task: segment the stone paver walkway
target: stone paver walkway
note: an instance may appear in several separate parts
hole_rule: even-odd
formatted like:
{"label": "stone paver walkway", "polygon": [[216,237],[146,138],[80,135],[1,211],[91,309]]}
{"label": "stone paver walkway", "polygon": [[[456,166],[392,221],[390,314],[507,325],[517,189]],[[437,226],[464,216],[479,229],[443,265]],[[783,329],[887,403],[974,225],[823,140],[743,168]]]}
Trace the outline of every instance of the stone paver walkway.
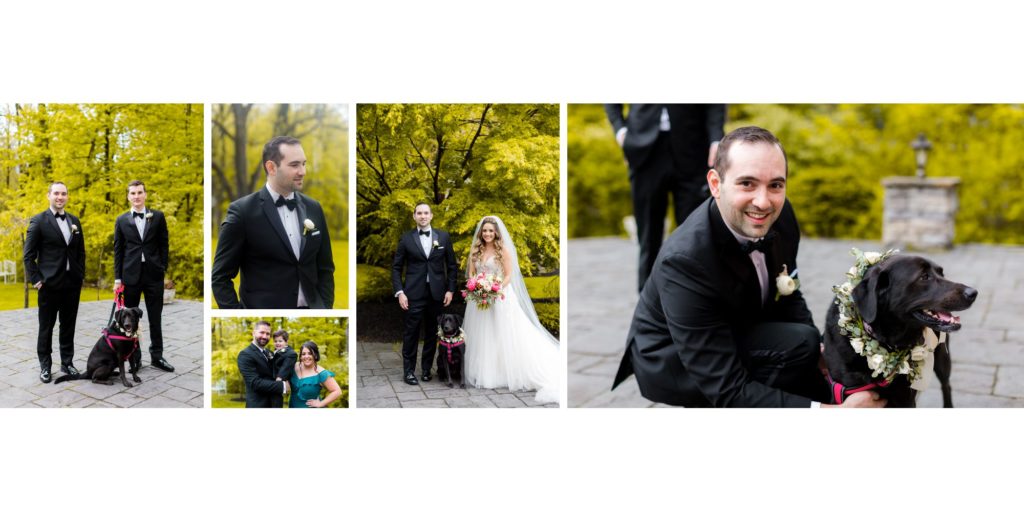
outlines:
{"label": "stone paver walkway", "polygon": [[[1024,247],[964,245],[947,252],[923,254],[944,268],[947,278],[978,288],[979,296],[972,308],[960,314],[964,328],[951,336],[953,402],[955,407],[1024,407],[1024,331],[1020,327],[1021,314],[1024,310]],[[568,254],[568,398],[570,407],[650,407],[656,405],[642,397],[632,376],[612,393],[609,389],[623,351],[637,297],[635,282],[637,252],[634,242],[617,238],[571,239]],[[825,315],[832,299],[831,286],[840,282],[854,261],[848,250],[853,246],[865,251],[880,249],[880,242],[804,238],[799,256],[801,288],[819,330],[823,328]],[[919,407],[941,407],[941,393],[934,379],[933,384],[918,400]]]}
{"label": "stone paver walkway", "polygon": [[[143,381],[127,389],[115,377],[113,386],[94,384],[88,380],[44,384],[40,381],[36,342],[38,330],[38,316],[36,308],[0,311],[0,330],[3,334],[0,343],[0,407],[193,407],[202,408],[204,404],[203,347],[203,306],[201,302],[178,300],[163,307],[164,357],[176,368],[173,374],[149,367],[148,319],[143,315],[142,325],[143,337],[141,342],[143,366],[138,375]],[[81,371],[85,371],[87,358],[110,314],[111,301],[84,302],[80,305],[76,327],[74,364]],[[62,374],[59,370],[58,326],[53,335],[54,380]]]}
{"label": "stone paver walkway", "polygon": [[[403,382],[403,367],[400,343],[359,342],[357,346],[357,408],[517,408],[533,407],[542,408],[559,408],[557,403],[542,404],[533,401],[534,391],[512,392],[508,389],[450,388],[436,377],[429,382],[420,382],[416,387]],[[417,368],[417,379],[422,371]]]}

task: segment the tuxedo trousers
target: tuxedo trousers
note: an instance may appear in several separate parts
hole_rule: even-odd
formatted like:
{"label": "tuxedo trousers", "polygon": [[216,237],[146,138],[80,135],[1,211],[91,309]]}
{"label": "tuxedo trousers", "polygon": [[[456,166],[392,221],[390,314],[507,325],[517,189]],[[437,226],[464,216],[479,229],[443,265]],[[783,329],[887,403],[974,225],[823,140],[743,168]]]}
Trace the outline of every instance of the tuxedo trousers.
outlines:
{"label": "tuxedo trousers", "polygon": [[673,153],[670,132],[661,132],[649,154],[639,166],[630,165],[631,194],[639,244],[638,289],[642,289],[650,274],[665,236],[665,219],[671,197],[676,225],[682,224],[685,219],[705,198],[704,187],[706,180],[704,174],[683,167]]}
{"label": "tuxedo trousers", "polygon": [[74,337],[81,290],[81,286],[59,287],[48,286],[44,284],[38,291],[38,308],[39,330],[37,341],[37,353],[41,368],[49,369],[52,364],[52,336],[54,327],[59,318],[60,323],[59,344],[59,351],[62,366],[72,364],[74,353]]}
{"label": "tuxedo trousers", "polygon": [[133,285],[125,285],[124,294],[124,307],[138,307],[143,296],[146,308],[150,341],[149,351],[152,360],[163,356],[162,326],[161,321],[164,288],[163,281],[163,273],[157,268],[143,262],[140,282]]}
{"label": "tuxedo trousers", "polygon": [[433,359],[436,349],[437,319],[443,309],[443,302],[431,299],[421,300],[413,300],[409,299],[409,308],[406,312],[406,318],[402,349],[404,374],[414,373],[416,368],[416,356],[419,343],[421,325],[423,329],[423,346],[421,358],[421,365],[424,372],[429,371],[433,365]]}

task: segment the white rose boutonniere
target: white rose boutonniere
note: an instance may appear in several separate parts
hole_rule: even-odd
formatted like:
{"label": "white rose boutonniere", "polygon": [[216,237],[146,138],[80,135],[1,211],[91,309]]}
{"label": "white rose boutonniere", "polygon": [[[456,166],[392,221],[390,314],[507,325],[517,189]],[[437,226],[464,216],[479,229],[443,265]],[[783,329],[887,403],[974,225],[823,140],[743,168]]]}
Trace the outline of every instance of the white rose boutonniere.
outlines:
{"label": "white rose boutonniere", "polygon": [[304,236],[308,233],[316,229],[316,227],[314,223],[309,219],[304,219],[303,224],[304,228],[303,235]]}
{"label": "white rose boutonniere", "polygon": [[151,212],[146,212],[145,217],[146,220],[148,221],[152,219],[153,217],[153,213]]}
{"label": "white rose boutonniere", "polygon": [[799,269],[794,269],[791,275],[789,272],[786,265],[784,263],[782,271],[777,277],[776,280],[777,293],[775,299],[777,302],[780,297],[790,295],[799,288],[799,281],[796,277]]}
{"label": "white rose boutonniere", "polygon": [[437,239],[432,242],[432,247],[435,249],[437,249],[439,246]]}
{"label": "white rose boutonniere", "polygon": [[79,230],[78,226],[74,224],[70,224],[70,228],[72,232],[72,234],[76,234],[80,231]]}

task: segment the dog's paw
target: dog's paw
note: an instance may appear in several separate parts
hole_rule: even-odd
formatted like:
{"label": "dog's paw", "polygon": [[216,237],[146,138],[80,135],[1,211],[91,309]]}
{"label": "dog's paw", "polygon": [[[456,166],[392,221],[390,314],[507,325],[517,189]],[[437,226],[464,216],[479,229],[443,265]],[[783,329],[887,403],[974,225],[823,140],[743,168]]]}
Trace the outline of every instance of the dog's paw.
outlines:
{"label": "dog's paw", "polygon": [[133,374],[132,376],[132,380],[136,383],[140,383],[143,381],[138,376]]}

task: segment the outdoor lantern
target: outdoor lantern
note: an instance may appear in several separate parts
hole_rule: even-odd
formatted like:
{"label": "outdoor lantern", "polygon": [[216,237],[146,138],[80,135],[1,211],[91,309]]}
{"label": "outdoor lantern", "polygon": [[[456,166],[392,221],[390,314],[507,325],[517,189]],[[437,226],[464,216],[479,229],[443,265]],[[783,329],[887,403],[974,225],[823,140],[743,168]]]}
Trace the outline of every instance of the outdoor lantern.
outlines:
{"label": "outdoor lantern", "polygon": [[925,178],[925,167],[927,160],[927,153],[933,147],[927,139],[922,131],[913,142],[911,146],[915,150],[917,167],[916,173],[919,178]]}

